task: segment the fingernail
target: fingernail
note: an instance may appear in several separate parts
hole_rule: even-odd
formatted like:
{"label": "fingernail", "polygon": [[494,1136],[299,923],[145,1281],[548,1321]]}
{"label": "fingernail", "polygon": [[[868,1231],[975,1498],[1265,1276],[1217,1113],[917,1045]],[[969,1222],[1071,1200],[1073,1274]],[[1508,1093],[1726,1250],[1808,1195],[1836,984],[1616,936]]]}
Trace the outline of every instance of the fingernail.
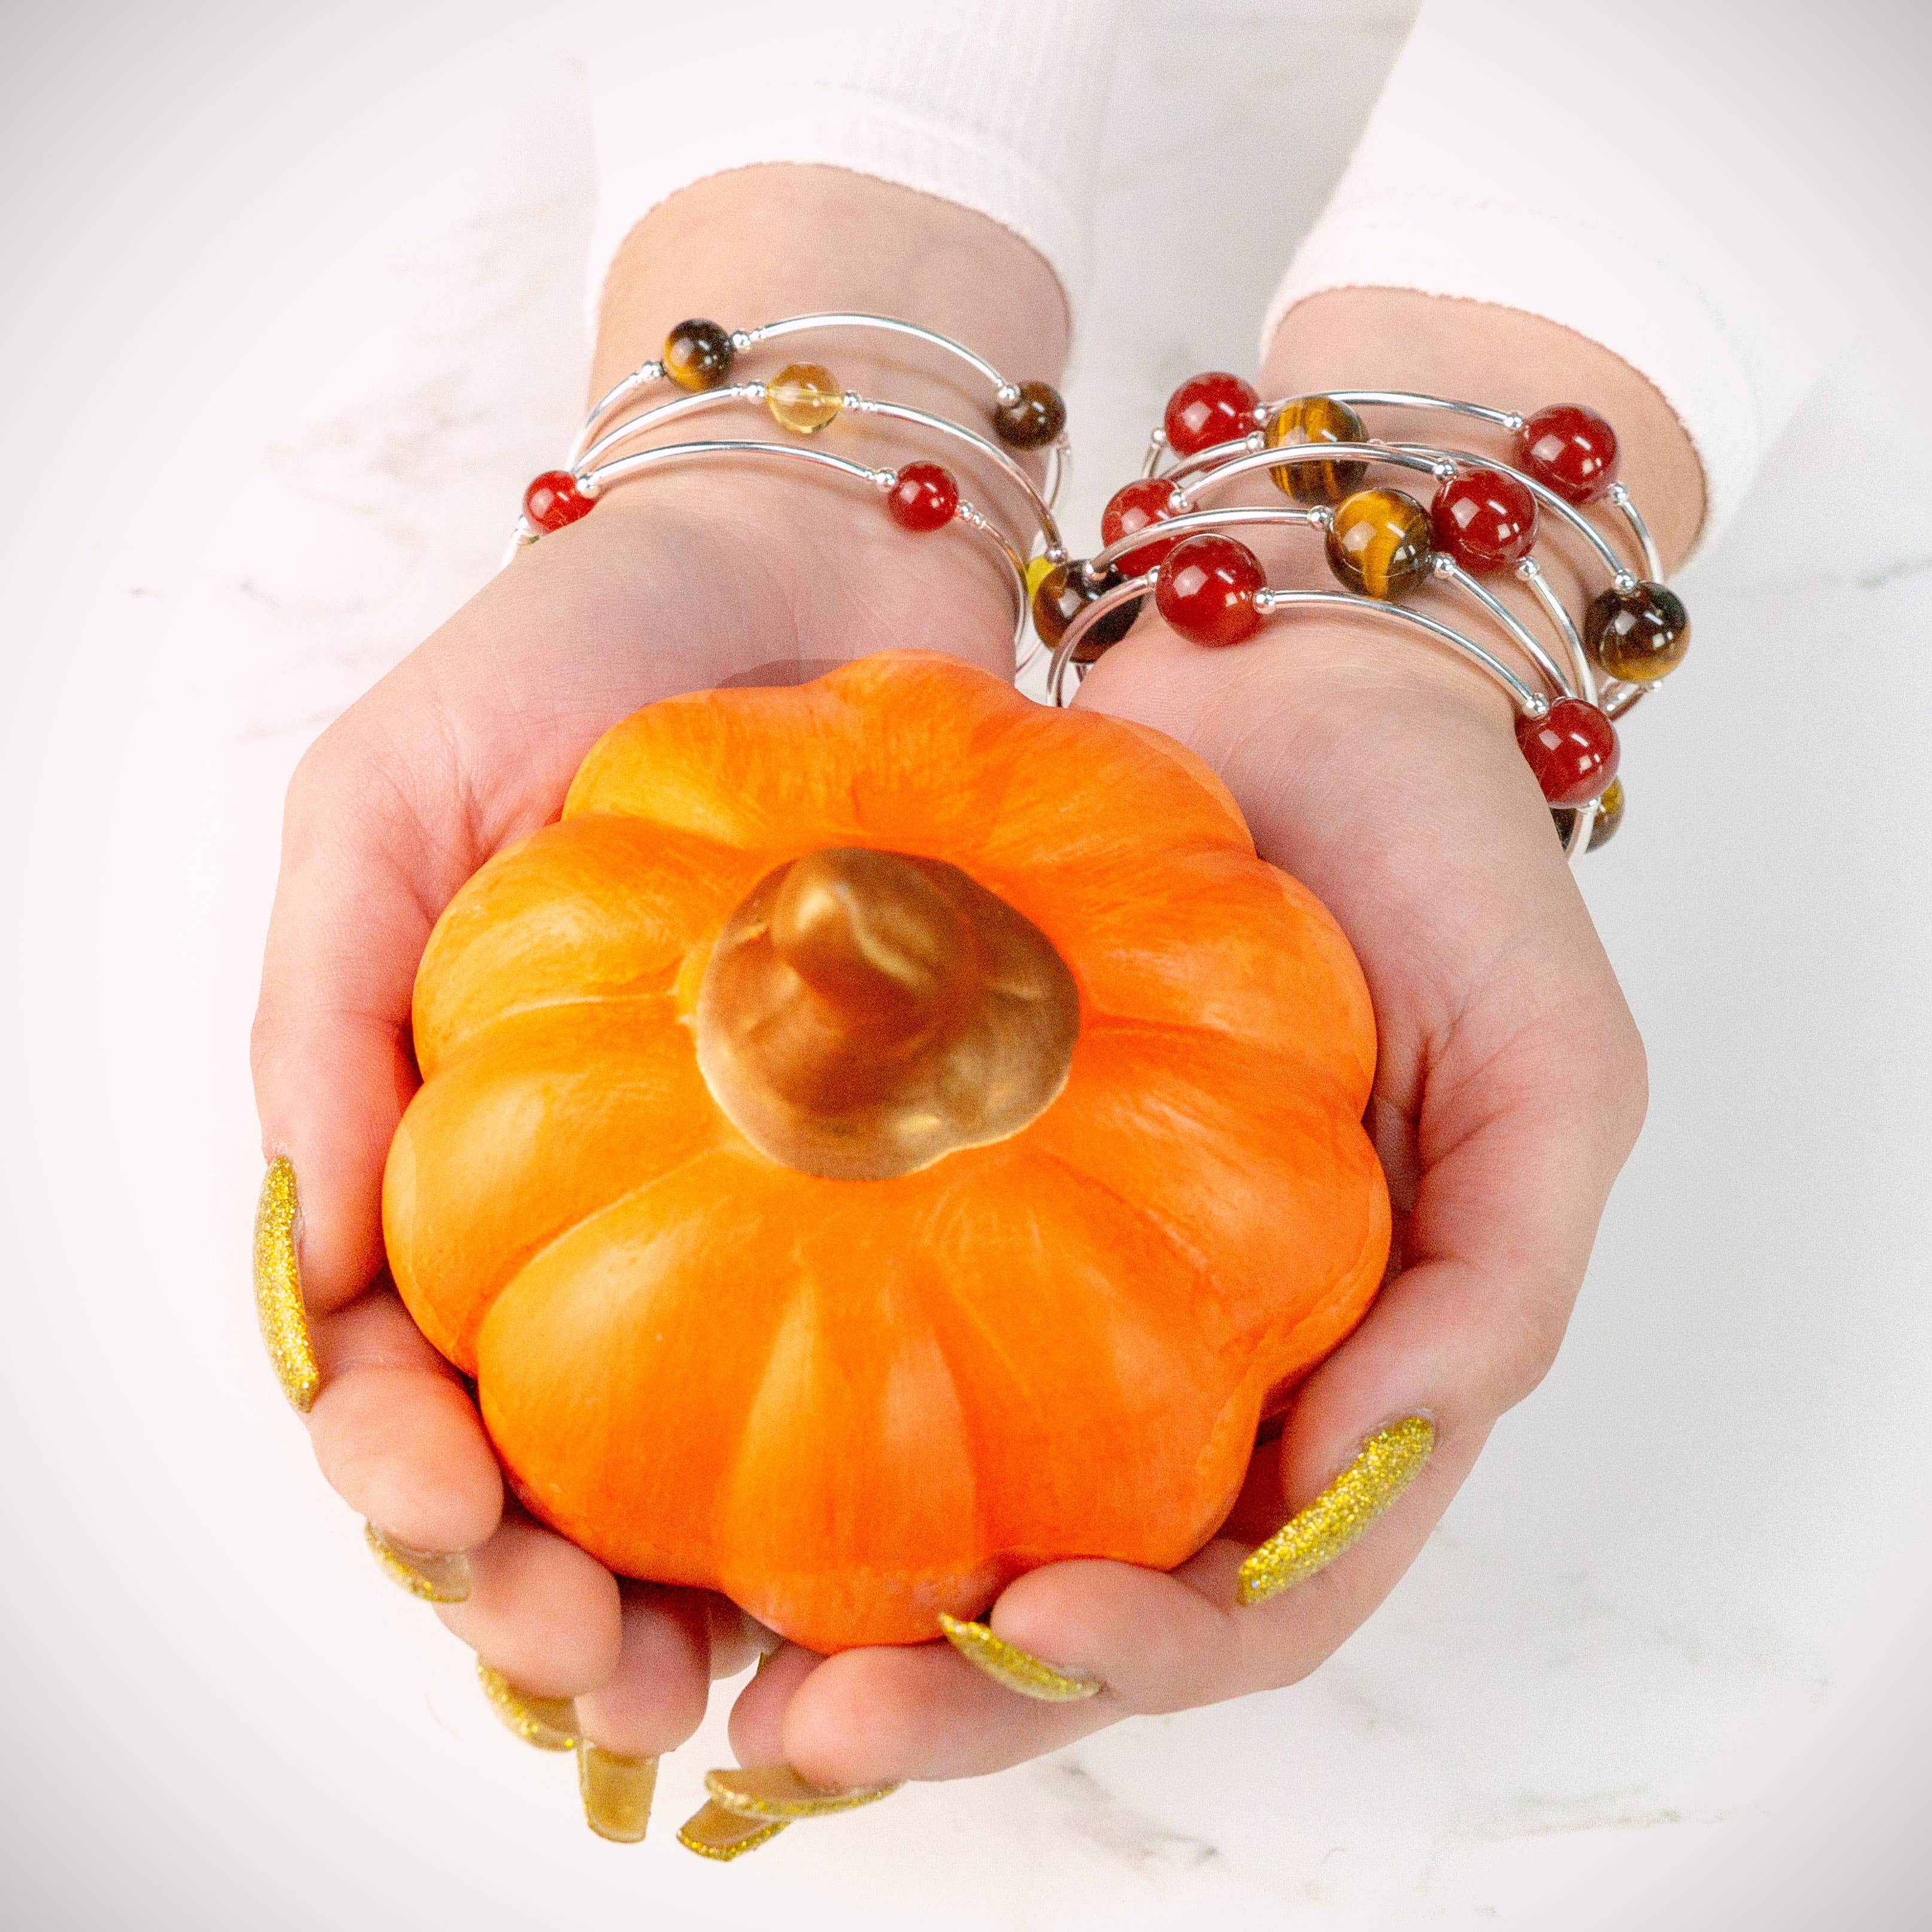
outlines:
{"label": "fingernail", "polygon": [[470,1594],[471,1574],[466,1553],[423,1552],[388,1537],[373,1523],[364,1522],[365,1541],[380,1566],[390,1580],[419,1600],[445,1604],[464,1602]]}
{"label": "fingernail", "polygon": [[1420,1470],[1434,1448],[1435,1428],[1430,1420],[1418,1414],[1394,1423],[1366,1438],[1355,1458],[1313,1501],[1244,1560],[1238,1572],[1238,1601],[1244,1605],[1258,1604],[1316,1573],[1349,1548],[1400,1496]]}
{"label": "fingernail", "polygon": [[686,1849],[704,1857],[722,1862],[736,1858],[764,1845],[787,1828],[784,1821],[768,1822],[740,1816],[709,1802],[678,1830],[678,1840]]}
{"label": "fingernail", "polygon": [[778,1764],[736,1769],[708,1771],[704,1777],[707,1789],[714,1803],[742,1817],[787,1822],[850,1810],[882,1798],[898,1788],[897,1783],[843,1791],[829,1791],[806,1783],[789,1766]]}
{"label": "fingernail", "polygon": [[1078,1701],[1097,1694],[1104,1687],[1100,1679],[1088,1673],[1060,1670],[1000,1637],[983,1623],[958,1619],[940,1612],[938,1620],[944,1636],[960,1654],[995,1682],[1018,1694],[1043,1702]]}
{"label": "fingernail", "polygon": [[259,1198],[254,1238],[253,1271],[258,1318],[263,1340],[287,1400],[299,1412],[306,1414],[312,1406],[321,1384],[302,1290],[294,1228],[298,1206],[294,1168],[286,1156],[278,1156],[268,1166]]}
{"label": "fingernail", "polygon": [[625,1756],[609,1752],[582,1738],[578,1743],[579,1783],[586,1823],[596,1834],[614,1842],[633,1844],[645,1839],[659,1762],[656,1756]]}
{"label": "fingernail", "polygon": [[518,1689],[502,1674],[478,1659],[478,1674],[484,1693],[498,1717],[509,1730],[535,1748],[556,1751],[572,1750],[578,1743],[578,1730],[574,1700],[534,1696]]}

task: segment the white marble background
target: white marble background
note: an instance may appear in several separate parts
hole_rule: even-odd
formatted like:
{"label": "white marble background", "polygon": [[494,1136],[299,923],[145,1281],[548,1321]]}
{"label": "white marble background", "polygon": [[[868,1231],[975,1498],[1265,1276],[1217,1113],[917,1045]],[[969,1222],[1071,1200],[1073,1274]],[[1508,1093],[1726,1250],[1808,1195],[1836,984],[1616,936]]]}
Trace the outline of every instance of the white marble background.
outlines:
{"label": "white marble background", "polygon": [[[580,75],[506,4],[133,8],[104,0],[8,17],[0,574],[0,1217],[5,1696],[0,1920],[31,1929],[590,1925],[1112,1928],[1262,1918],[1318,1928],[1923,1926],[1932,1348],[1932,1025],[1926,1017],[1932,525],[1895,451],[1932,422],[1896,379],[1925,348],[1898,312],[1815,398],[1730,533],[1686,578],[1699,633],[1690,666],[1628,732],[1629,822],[1586,886],[1650,1044],[1656,1097],[1560,1366],[1514,1416],[1397,1597],[1311,1682],[1228,1708],[1130,1725],[1004,1777],[908,1792],[724,1868],[686,1856],[670,1833],[725,1751],[721,1714],[665,1766],[651,1844],[616,1849],[583,1831],[567,1762],[522,1750],[484,1713],[454,1640],[375,1574],[261,1362],[246,1283],[246,1238],[260,1168],[244,1054],[284,782],[302,746],[489,568],[518,490],[563,442],[584,368],[580,264],[590,194]],[[1070,395],[1082,453],[1072,526],[1088,531],[1172,382],[1202,365],[1247,366],[1264,292],[1336,171],[1410,11],[1406,5],[1149,5],[1126,47],[1106,178],[1103,257]],[[755,58],[756,25],[685,5],[678,20]],[[1210,129],[1252,166],[1201,161]]]}

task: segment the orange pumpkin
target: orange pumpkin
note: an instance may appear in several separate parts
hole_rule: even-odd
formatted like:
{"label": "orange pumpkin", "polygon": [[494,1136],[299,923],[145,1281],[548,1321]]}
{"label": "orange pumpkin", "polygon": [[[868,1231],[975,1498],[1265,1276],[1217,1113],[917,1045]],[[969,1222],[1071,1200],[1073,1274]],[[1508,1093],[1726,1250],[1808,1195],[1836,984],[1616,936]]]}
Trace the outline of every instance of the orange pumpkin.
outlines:
{"label": "orange pumpkin", "polygon": [[385,1181],[385,1233],[394,1280],[424,1334],[476,1383],[484,1418],[517,1492],[534,1512],[623,1574],[716,1588],[783,1634],[819,1651],[932,1637],[938,1611],[972,1617],[1028,1568],[1084,1554],[1171,1568],[1204,1544],[1233,1504],[1265,1406],[1359,1319],[1382,1277],[1390,1230],[1386,1190],[1363,1128],[1376,1033],[1360,970],[1333,920],[1303,887],[1259,860],[1234,802],[1204,764],[1156,732],[1090,712],[1052,712],[950,658],[903,652],[864,659],[797,688],[715,691],[654,704],[613,728],[585,759],[558,822],[496,857],[458,894],[430,936],[414,992],[415,1045],[424,1080],[394,1138]]}

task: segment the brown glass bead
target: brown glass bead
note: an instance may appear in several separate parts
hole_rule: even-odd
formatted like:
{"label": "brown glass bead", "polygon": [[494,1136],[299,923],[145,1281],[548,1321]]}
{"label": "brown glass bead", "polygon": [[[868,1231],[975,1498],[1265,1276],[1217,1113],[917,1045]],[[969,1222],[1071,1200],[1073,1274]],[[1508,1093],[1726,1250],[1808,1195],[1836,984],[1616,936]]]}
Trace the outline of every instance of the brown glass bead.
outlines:
{"label": "brown glass bead", "polygon": [[[1110,576],[1096,590],[1090,590],[1084,584],[1078,560],[1054,566],[1040,580],[1032,599],[1033,621],[1036,632],[1049,649],[1058,646],[1070,625],[1087,604],[1119,580]],[[1139,614],[1144,599],[1136,598],[1102,616],[1084,634],[1075,651],[1076,662],[1090,662],[1126,634]]]}
{"label": "brown glass bead", "polygon": [[718,386],[728,374],[736,353],[728,332],[712,321],[694,318],[680,323],[666,338],[662,358],[666,374],[686,390],[700,391]]}
{"label": "brown glass bead", "polygon": [[1688,648],[1690,626],[1684,605],[1672,591],[1660,584],[1643,581],[1624,588],[1613,586],[1597,594],[1586,608],[1585,639],[1593,658],[1610,676],[1629,682],[1648,682],[1664,676],[1682,662]]}
{"label": "brown glass bead", "polygon": [[[1624,791],[1621,778],[1616,778],[1606,788],[1598,800],[1597,813],[1592,827],[1586,851],[1594,851],[1614,836],[1622,824],[1624,809]],[[1550,813],[1562,844],[1567,849],[1574,823],[1575,812],[1571,808],[1556,808]]]}
{"label": "brown glass bead", "polygon": [[1429,513],[1419,502],[1401,491],[1376,487],[1355,492],[1336,506],[1327,536],[1328,556],[1334,573],[1348,588],[1380,601],[1399,601],[1427,579],[1432,564],[1432,530]]}
{"label": "brown glass bead", "polygon": [[[1366,440],[1364,424],[1353,410],[1329,396],[1317,395],[1295,398],[1285,404],[1272,419],[1265,434],[1270,448],[1334,442],[1359,442]],[[1269,472],[1276,486],[1297,502],[1307,506],[1336,503],[1360,487],[1366,469],[1362,461],[1304,461],[1274,468]]]}
{"label": "brown glass bead", "polygon": [[1019,386],[1018,396],[1010,403],[1002,403],[995,410],[993,419],[997,434],[1008,446],[1024,449],[1039,449],[1054,442],[1061,434],[1066,422],[1066,407],[1058,392],[1044,382],[1028,382]]}

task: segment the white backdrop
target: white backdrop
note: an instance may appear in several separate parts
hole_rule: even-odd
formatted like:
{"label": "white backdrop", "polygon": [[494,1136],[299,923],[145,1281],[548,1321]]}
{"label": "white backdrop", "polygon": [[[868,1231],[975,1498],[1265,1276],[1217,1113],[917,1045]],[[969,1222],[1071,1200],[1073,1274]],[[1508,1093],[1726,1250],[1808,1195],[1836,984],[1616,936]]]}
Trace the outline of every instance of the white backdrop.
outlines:
{"label": "white backdrop", "polygon": [[[1689,667],[1628,732],[1628,821],[1586,885],[1649,1044],[1655,1097],[1562,1362],[1495,1445],[1397,1597],[1310,1683],[1234,1706],[1126,1726],[1000,1778],[914,1790],[723,1868],[685,1856],[670,1832],[725,1751],[721,1714],[664,1768],[652,1841],[618,1849],[583,1830],[567,1762],[522,1750],[486,1714],[454,1641],[376,1575],[282,1404],[254,1335],[245,1250],[260,1166],[245,1045],[286,776],[313,734],[480,580],[524,480],[554,458],[578,404],[590,178],[580,72],[523,36],[528,10],[502,4],[266,8],[50,8],[6,20],[0,672],[0,1257],[8,1290],[0,1364],[6,1658],[0,1920],[35,1930],[471,1924],[1120,1928],[1269,1913],[1310,1927],[1906,1928],[1925,1923],[1923,1739],[1931,1728],[1931,1024],[1928,1017],[1932,526],[1900,438],[1932,433],[1932,407],[1898,393],[1927,344],[1892,320],[1819,392],[1724,542],[1684,578],[1698,637]],[[1081,456],[1071,526],[1089,532],[1173,382],[1198,367],[1250,365],[1255,317],[1293,237],[1320,205],[1410,8],[1148,4],[1124,53],[1094,290],[1070,392]],[[1258,164],[1207,176],[1186,160],[1211,128]],[[757,8],[700,28],[755,58]],[[1185,265],[1150,292],[1146,258]]]}

